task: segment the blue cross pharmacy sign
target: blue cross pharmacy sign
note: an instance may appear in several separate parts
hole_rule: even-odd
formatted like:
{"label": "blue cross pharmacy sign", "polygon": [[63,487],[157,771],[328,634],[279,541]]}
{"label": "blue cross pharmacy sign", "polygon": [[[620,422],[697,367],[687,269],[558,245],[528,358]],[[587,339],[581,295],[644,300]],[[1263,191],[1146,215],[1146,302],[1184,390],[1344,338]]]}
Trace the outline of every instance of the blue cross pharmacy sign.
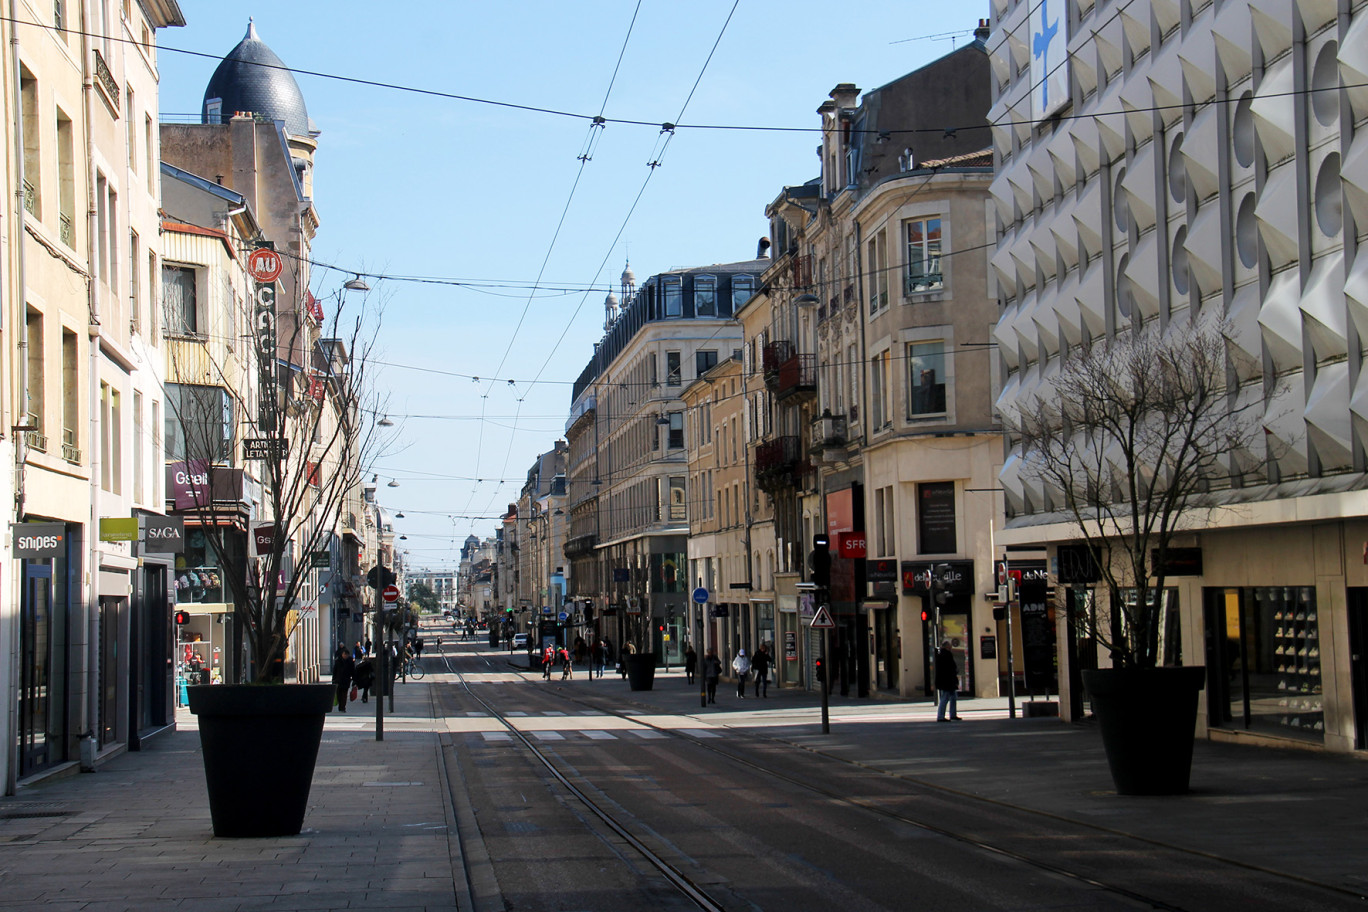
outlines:
{"label": "blue cross pharmacy sign", "polygon": [[1029,19],[1030,37],[1030,67],[1032,118],[1037,121],[1045,119],[1064,106],[1069,101],[1069,59],[1067,53],[1067,0],[1039,0]]}

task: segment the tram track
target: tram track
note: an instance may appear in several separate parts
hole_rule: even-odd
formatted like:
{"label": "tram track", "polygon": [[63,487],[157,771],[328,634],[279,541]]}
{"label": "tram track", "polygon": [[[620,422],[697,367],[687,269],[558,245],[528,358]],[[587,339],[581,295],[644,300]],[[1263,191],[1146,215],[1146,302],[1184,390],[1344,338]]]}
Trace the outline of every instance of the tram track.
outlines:
{"label": "tram track", "polygon": [[[847,806],[952,842],[981,853],[1009,861],[1153,909],[1187,912],[1192,908],[1065,865],[892,808],[884,801],[865,799],[786,772],[689,733],[656,724],[644,717],[655,711],[644,706],[638,713],[610,708],[558,691],[551,693],[558,700],[685,741],[732,764],[809,793],[823,801]],[[1103,836],[1282,881],[1364,903],[1364,894],[1292,874],[994,798],[977,795],[831,754],[787,739],[745,731],[750,741],[801,750],[812,756],[867,773],[874,772],[898,784],[959,801],[972,801],[997,812],[1050,821],[1052,825],[1079,828]],[[556,767],[556,763],[490,702],[475,694],[463,673],[453,668],[449,656],[442,655],[448,671],[455,676],[465,692],[511,733],[564,788],[675,883],[677,878],[700,895],[685,893],[702,908],[725,908],[676,868],[631,834],[628,823],[616,818],[571,781]]]}

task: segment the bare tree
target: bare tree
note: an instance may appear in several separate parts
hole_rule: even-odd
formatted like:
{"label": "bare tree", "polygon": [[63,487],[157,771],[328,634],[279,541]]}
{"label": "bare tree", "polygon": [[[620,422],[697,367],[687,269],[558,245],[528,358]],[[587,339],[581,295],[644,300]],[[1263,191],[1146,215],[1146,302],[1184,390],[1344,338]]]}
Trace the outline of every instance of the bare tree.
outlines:
{"label": "bare tree", "polygon": [[1224,324],[1212,318],[1161,328],[1155,324],[1100,341],[1063,364],[1057,376],[1034,402],[1020,402],[1002,420],[1021,452],[1021,475],[1042,486],[1047,508],[1063,515],[1075,528],[1111,599],[1110,616],[1079,615],[1084,632],[1110,651],[1115,666],[1153,668],[1159,660],[1159,633],[1169,554],[1176,535],[1197,524],[1195,514],[1212,506],[1207,492],[1230,484],[1229,459],[1262,435],[1259,414],[1264,398],[1239,395],[1227,356]]}
{"label": "bare tree", "polygon": [[[188,468],[190,503],[181,507],[197,519],[206,544],[215,556],[248,652],[245,658],[248,679],[258,682],[278,679],[289,638],[303,619],[310,574],[309,555],[330,549],[348,500],[359,492],[363,468],[373,460],[378,441],[375,419],[380,407],[367,383],[366,369],[379,326],[379,310],[364,297],[349,313],[347,295],[340,292],[331,299],[333,314],[282,313],[278,325],[285,331],[265,358],[271,362],[266,368],[241,356],[243,344],[216,349],[231,353],[216,360],[209,345],[173,344],[167,403],[168,424],[177,438],[174,446]],[[279,441],[279,448],[264,458],[250,460],[255,478],[246,492],[220,490],[223,480],[238,477],[230,469],[246,438]],[[241,535],[225,517],[243,495],[259,497],[244,552]],[[256,541],[264,526],[271,532]]]}

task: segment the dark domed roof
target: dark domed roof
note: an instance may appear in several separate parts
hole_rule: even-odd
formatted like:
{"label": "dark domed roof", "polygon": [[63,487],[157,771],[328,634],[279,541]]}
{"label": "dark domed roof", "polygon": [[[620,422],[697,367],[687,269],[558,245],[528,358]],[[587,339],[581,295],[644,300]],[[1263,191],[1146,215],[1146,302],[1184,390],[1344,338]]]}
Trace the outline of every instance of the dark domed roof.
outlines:
{"label": "dark domed roof", "polygon": [[258,36],[254,25],[249,20],[249,27],[243,40],[223,59],[211,78],[205,93],[201,122],[210,123],[208,102],[213,99],[221,99],[221,115],[224,121],[238,112],[249,112],[274,120],[283,120],[288,133],[305,137],[313,133],[302,94],[293,76],[280,59]]}

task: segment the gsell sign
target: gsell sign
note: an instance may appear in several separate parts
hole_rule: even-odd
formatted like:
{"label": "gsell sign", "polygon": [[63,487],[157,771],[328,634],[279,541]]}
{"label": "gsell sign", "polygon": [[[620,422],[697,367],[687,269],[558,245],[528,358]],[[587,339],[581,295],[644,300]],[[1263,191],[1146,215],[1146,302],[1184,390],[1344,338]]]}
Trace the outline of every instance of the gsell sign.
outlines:
{"label": "gsell sign", "polygon": [[253,528],[253,537],[255,554],[259,556],[271,553],[278,528],[274,525],[264,525]]}
{"label": "gsell sign", "polygon": [[13,542],[12,549],[13,557],[27,559],[48,559],[62,556],[65,551],[65,525],[60,523],[20,523],[13,526]]}

